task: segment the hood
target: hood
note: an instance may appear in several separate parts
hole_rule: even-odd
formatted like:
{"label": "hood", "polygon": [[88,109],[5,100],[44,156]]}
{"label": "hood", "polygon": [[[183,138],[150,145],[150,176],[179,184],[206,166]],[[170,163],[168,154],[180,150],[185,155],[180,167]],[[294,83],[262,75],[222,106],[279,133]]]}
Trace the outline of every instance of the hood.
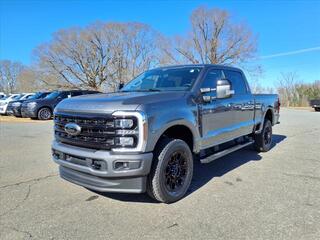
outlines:
{"label": "hood", "polygon": [[80,112],[105,113],[111,113],[118,110],[136,110],[139,105],[142,105],[158,103],[164,101],[173,101],[182,97],[186,94],[186,92],[176,91],[167,91],[165,92],[120,92],[105,94],[97,94],[85,95],[77,97],[69,98],[62,101],[58,104],[55,110],[59,112]]}

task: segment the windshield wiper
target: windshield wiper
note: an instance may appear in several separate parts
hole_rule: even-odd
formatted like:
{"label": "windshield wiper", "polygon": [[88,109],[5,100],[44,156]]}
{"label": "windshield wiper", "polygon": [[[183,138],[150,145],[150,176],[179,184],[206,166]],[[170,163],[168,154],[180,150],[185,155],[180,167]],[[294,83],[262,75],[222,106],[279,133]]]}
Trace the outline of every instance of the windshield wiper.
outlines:
{"label": "windshield wiper", "polygon": [[148,89],[142,89],[142,91],[147,91],[158,92],[162,91],[160,89],[152,88]]}
{"label": "windshield wiper", "polygon": [[158,92],[162,91],[162,90],[155,88],[151,88],[147,89],[143,89],[129,90],[120,90],[120,92],[149,92],[147,91],[154,92]]}

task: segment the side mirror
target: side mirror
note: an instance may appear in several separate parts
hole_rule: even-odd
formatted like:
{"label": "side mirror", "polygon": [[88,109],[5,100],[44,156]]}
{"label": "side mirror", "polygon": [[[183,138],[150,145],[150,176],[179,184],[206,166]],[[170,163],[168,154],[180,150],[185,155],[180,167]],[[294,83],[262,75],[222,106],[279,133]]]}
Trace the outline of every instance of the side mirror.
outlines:
{"label": "side mirror", "polygon": [[230,80],[224,79],[223,80],[219,80],[217,81],[216,94],[216,98],[218,99],[222,99],[231,97],[236,92],[233,90],[231,90],[231,85],[229,81]]}
{"label": "side mirror", "polygon": [[124,83],[119,83],[118,88],[118,90],[120,90],[124,87]]}

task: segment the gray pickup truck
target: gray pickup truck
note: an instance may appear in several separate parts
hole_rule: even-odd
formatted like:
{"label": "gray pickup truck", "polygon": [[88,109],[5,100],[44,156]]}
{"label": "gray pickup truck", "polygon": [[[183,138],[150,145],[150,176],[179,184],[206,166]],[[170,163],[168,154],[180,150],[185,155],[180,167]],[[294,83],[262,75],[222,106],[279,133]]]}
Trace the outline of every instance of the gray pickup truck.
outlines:
{"label": "gray pickup truck", "polygon": [[106,94],[97,94],[66,99],[58,104],[54,112],[54,125],[55,139],[52,145],[52,153],[54,161],[59,164],[60,176],[71,182],[99,192],[147,193],[158,201],[169,203],[182,199],[192,181],[194,160],[207,163],[253,143],[257,151],[268,151],[272,144],[272,126],[278,123],[280,106],[278,95],[272,94],[252,94],[243,72],[237,68],[215,65],[180,65],[153,69],[143,73],[128,83],[118,92]]}

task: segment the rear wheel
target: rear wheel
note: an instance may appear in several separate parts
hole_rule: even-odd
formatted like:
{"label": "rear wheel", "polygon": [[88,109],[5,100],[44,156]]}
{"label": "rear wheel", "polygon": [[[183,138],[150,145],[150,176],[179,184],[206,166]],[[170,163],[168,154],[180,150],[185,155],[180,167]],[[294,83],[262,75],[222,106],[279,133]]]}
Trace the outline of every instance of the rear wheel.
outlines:
{"label": "rear wheel", "polygon": [[315,107],[315,111],[319,112],[320,111],[320,107]]}
{"label": "rear wheel", "polygon": [[147,193],[153,198],[161,202],[168,203],[174,202],[180,200],[186,193],[191,183],[193,172],[193,157],[190,148],[184,141],[177,139],[167,139],[167,138],[160,141],[154,154],[154,158],[152,168],[148,178]]}
{"label": "rear wheel", "polygon": [[52,113],[50,109],[46,107],[45,107],[43,108],[42,108],[39,110],[37,115],[39,120],[47,120],[51,119],[52,115]]}
{"label": "rear wheel", "polygon": [[263,128],[260,134],[256,134],[255,137],[255,147],[257,151],[262,152],[266,152],[270,150],[272,143],[272,125],[270,120],[268,119],[266,119],[264,123]]}

